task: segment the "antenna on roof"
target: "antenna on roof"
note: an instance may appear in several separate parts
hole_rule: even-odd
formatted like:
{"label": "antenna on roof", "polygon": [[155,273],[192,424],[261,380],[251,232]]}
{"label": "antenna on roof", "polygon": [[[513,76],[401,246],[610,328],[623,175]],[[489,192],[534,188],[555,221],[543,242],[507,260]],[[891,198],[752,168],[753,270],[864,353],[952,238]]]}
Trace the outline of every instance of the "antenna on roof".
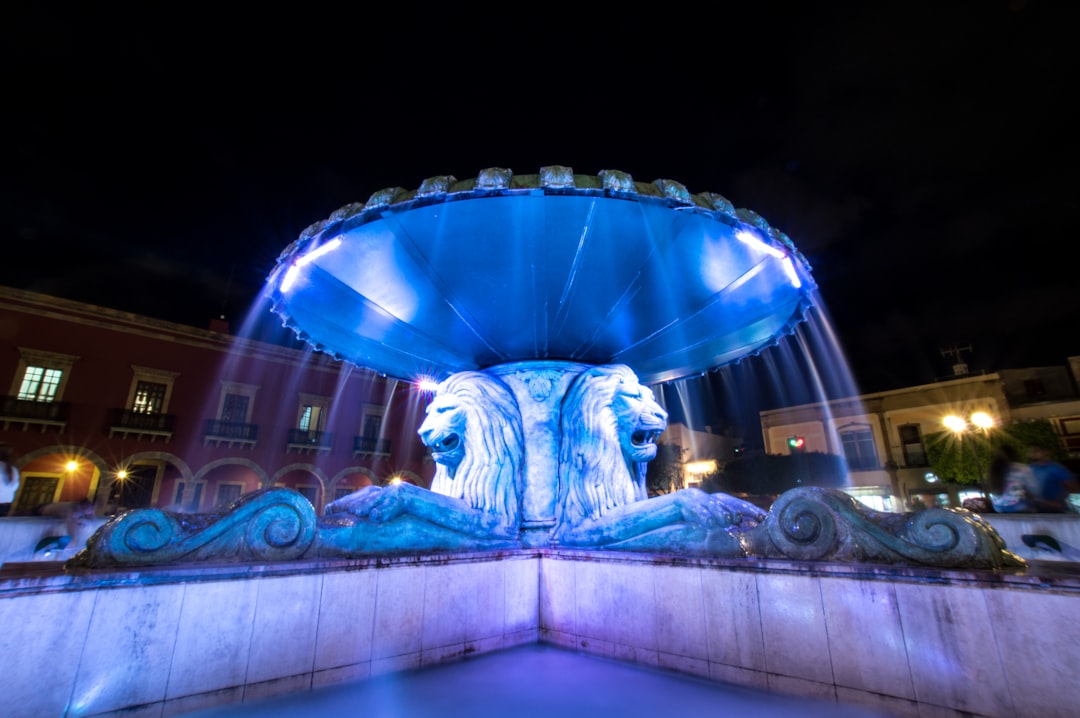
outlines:
{"label": "antenna on roof", "polygon": [[955,376],[964,376],[968,374],[969,370],[967,363],[962,360],[961,353],[966,352],[970,353],[973,350],[971,345],[964,347],[954,345],[953,347],[940,350],[942,356],[946,357],[950,356],[954,358],[953,371]]}

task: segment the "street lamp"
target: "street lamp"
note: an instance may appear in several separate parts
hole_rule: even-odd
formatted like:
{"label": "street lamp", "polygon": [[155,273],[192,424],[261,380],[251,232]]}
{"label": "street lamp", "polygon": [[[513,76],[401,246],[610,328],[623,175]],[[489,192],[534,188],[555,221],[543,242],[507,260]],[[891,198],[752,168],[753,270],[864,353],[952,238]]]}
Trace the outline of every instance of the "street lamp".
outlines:
{"label": "street lamp", "polygon": [[945,427],[959,436],[961,434],[967,429],[967,422],[963,419],[955,415],[949,415],[943,418],[943,423]]}
{"label": "street lamp", "polygon": [[988,413],[979,411],[972,414],[970,418],[970,422],[985,435],[988,430],[994,426],[994,420]]}

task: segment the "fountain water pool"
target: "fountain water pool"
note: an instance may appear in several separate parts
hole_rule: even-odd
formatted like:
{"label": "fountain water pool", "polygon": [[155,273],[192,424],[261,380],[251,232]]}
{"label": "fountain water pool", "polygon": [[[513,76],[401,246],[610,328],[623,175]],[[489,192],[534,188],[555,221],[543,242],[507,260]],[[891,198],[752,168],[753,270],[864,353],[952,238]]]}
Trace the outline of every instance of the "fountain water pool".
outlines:
{"label": "fountain water pool", "polygon": [[376,677],[369,681],[190,713],[190,718],[242,718],[246,716],[297,718],[311,716],[333,717],[361,712],[373,718],[498,718],[509,715],[518,718],[550,718],[554,716],[619,716],[623,718],[649,718],[676,713],[691,715],[753,715],[759,718],[885,718],[889,713],[827,701],[793,697],[701,679],[676,672],[638,666],[542,644],[534,644],[494,652],[407,673]]}

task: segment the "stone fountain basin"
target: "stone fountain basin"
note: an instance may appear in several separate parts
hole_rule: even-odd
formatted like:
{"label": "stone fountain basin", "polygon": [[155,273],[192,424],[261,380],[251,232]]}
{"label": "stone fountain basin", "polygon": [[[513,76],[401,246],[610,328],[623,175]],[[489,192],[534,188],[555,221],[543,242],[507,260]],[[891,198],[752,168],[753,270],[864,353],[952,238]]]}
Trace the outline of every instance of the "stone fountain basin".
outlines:
{"label": "stone fountain basin", "polygon": [[505,176],[481,187],[481,180],[453,184],[430,182],[418,192],[385,191],[363,204],[349,205],[307,231],[283,253],[267,287],[276,313],[304,339],[338,358],[396,377],[410,380],[524,360],[564,360],[591,364],[629,364],[648,385],[698,374],[757,352],[791,331],[802,318],[815,286],[806,263],[787,239],[752,212],[736,210],[719,195],[691,195],[675,182],[615,184],[600,177],[575,175],[573,186],[543,186],[543,175]]}

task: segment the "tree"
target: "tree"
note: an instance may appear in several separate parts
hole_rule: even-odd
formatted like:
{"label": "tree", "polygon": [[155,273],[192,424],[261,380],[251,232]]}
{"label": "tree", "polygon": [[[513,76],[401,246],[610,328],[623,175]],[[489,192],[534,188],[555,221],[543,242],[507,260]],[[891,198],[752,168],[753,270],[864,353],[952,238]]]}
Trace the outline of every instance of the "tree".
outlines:
{"label": "tree", "polygon": [[684,473],[684,458],[687,450],[679,446],[666,443],[658,443],[656,457],[647,464],[646,479],[646,487],[649,496],[666,494],[684,487],[683,479]]}
{"label": "tree", "polygon": [[1060,439],[1052,423],[1047,420],[1031,420],[1010,424],[1005,431],[1011,440],[1015,441],[1021,449],[1021,458],[1025,461],[1031,461],[1027,451],[1028,447],[1038,446],[1047,450],[1055,460],[1061,460],[1065,455]]}
{"label": "tree", "polygon": [[993,433],[972,432],[960,433],[945,430],[928,434],[924,438],[926,448],[927,460],[933,473],[942,481],[964,485],[978,485],[982,483],[1000,442],[999,438]]}
{"label": "tree", "polygon": [[1027,461],[1027,446],[1044,446],[1054,457],[1061,457],[1062,451],[1057,434],[1052,424],[1046,420],[1033,420],[1012,423],[997,429],[965,432],[959,434],[949,431],[934,432],[924,437],[928,462],[932,471],[943,481],[964,485],[982,485],[987,471],[1000,445],[1008,442],[1020,449],[1021,460]]}

